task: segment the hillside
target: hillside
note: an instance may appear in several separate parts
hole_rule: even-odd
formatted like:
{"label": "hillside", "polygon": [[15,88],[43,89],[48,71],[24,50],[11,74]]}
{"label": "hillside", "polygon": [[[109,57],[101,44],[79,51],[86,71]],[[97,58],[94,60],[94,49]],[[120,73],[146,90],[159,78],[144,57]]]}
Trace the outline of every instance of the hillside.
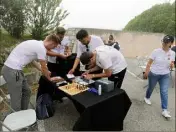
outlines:
{"label": "hillside", "polygon": [[158,5],[156,5],[137,16],[133,19],[125,26],[124,31],[137,31],[158,33],[162,33],[175,35],[175,2],[173,3],[166,3]]}

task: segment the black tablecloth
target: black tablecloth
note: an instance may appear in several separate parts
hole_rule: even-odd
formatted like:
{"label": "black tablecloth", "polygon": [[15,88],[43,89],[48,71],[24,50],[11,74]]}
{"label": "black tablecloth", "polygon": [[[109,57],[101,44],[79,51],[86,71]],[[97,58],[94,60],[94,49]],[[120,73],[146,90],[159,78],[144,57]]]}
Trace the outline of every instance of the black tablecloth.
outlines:
{"label": "black tablecloth", "polygon": [[72,96],[73,103],[74,103],[78,111],[80,112],[81,116],[76,123],[73,129],[74,130],[91,130],[89,131],[96,130],[123,130],[123,121],[131,105],[131,102],[127,95],[125,91],[121,89],[115,89],[114,91],[107,93],[102,94],[104,95],[99,96],[94,94],[87,91],[80,94],[79,94]]}
{"label": "black tablecloth", "polygon": [[[47,81],[43,78],[41,77],[40,81],[39,82],[39,89],[40,93],[37,94],[40,94],[45,92],[49,92],[52,96],[53,91],[55,91],[56,87],[58,91],[57,95],[59,98],[65,96],[66,96],[72,101],[75,106],[75,107],[80,114],[80,116],[75,124],[73,128],[74,131],[82,131],[107,130],[116,130],[120,131],[123,130],[123,121],[131,105],[131,102],[128,96],[124,90],[120,89],[116,89],[113,91],[108,93],[104,93],[100,96],[95,94],[88,91],[83,92],[79,94],[72,96],[65,93],[57,88],[56,85],[51,82]],[[41,90],[44,89],[46,90]]]}

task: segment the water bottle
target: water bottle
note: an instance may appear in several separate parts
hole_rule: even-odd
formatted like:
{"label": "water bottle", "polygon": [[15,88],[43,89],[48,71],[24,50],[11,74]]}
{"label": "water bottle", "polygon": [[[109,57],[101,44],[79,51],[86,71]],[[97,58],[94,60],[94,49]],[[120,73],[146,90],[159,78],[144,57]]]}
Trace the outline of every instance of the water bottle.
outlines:
{"label": "water bottle", "polygon": [[101,85],[99,85],[98,90],[98,95],[101,95],[102,93],[102,89]]}

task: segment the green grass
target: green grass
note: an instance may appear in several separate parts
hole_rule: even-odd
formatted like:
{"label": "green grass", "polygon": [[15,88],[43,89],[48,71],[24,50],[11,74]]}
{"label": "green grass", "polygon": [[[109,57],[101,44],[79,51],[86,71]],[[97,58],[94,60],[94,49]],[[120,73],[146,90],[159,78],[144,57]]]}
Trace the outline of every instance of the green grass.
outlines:
{"label": "green grass", "polygon": [[23,36],[21,37],[23,38],[17,39],[9,35],[8,33],[4,32],[3,32],[0,37],[0,44],[1,48],[7,48],[17,44],[23,41],[27,40],[32,39],[32,36],[28,34],[26,34]]}
{"label": "green grass", "polygon": [[[6,51],[3,49],[10,49],[10,47],[12,47],[18,44],[23,41],[32,39],[32,36],[28,34],[26,34],[19,39],[17,39],[11,36],[4,30],[3,29],[1,35],[0,33],[1,37],[0,35],[0,60],[2,60],[1,58],[3,58],[2,54],[3,55],[4,52],[6,55]],[[24,68],[24,72],[27,73],[31,72],[32,69],[31,66],[26,66],[28,67]],[[2,65],[3,63],[4,62],[0,62]],[[0,72],[1,70],[1,65],[0,67]]]}
{"label": "green grass", "polygon": [[28,73],[32,72],[32,67],[28,67],[28,66],[24,68],[23,71],[24,73]]}
{"label": "green grass", "polygon": [[2,33],[0,39],[0,44],[1,48],[7,48],[13,46],[13,45],[18,43],[21,41],[17,39],[12,37],[8,34],[6,33]]}

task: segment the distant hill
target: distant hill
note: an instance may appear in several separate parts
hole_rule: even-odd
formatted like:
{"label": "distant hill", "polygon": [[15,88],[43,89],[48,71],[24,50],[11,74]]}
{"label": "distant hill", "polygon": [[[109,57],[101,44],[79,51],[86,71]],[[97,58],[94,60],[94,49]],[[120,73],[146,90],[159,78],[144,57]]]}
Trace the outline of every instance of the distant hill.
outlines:
{"label": "distant hill", "polygon": [[173,3],[167,3],[156,5],[137,16],[133,19],[125,26],[124,31],[138,31],[147,32],[160,33],[171,34],[175,36],[175,28],[176,30],[175,23],[175,2]]}

